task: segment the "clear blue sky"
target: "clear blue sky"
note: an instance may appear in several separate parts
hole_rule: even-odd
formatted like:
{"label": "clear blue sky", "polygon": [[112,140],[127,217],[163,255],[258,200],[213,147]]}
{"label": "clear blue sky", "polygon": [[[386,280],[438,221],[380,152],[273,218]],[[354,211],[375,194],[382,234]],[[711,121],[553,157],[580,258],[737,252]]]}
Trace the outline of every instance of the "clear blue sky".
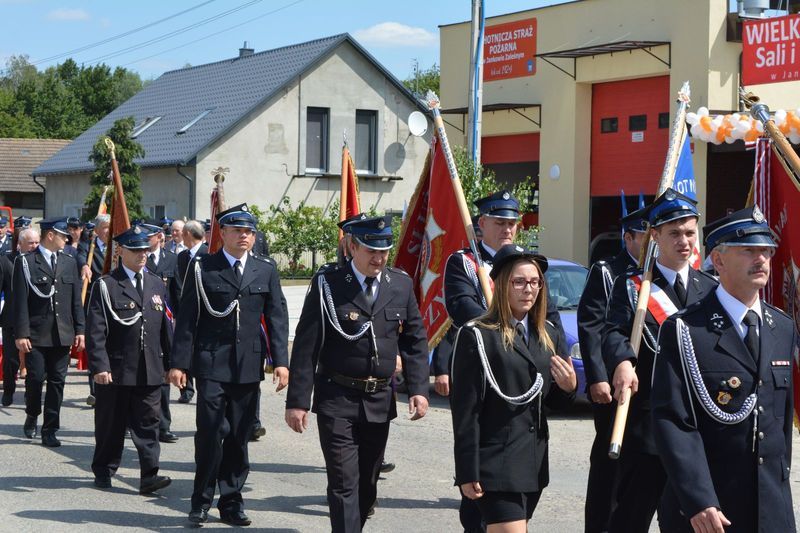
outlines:
{"label": "clear blue sky", "polygon": [[[374,0],[154,0],[125,1],[65,0],[0,0],[0,66],[4,67],[10,55],[27,54],[32,62],[40,61],[108,39],[188,10],[184,13],[126,36],[70,54],[80,64],[104,63],[136,70],[144,79],[155,78],[164,72],[189,64],[196,65],[236,56],[245,39],[256,52],[344,32],[351,33],[396,76],[406,79],[413,71],[413,59],[418,60],[421,69],[439,62],[438,25],[468,20],[471,12],[471,0],[410,0],[400,1]],[[559,3],[565,0],[486,0],[488,16]],[[38,63],[39,69],[62,61],[64,57]]]}

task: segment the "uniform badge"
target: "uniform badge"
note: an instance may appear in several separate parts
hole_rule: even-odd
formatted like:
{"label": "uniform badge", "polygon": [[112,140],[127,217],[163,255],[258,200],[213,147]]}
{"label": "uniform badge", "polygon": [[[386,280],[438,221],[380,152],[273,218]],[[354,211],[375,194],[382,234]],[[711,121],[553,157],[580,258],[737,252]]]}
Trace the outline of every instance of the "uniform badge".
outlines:
{"label": "uniform badge", "polygon": [[127,306],[130,309],[134,309],[135,307],[135,306],[134,302],[129,302]]}
{"label": "uniform badge", "polygon": [[390,278],[388,274],[385,275],[385,279],[388,283],[390,280]]}
{"label": "uniform badge", "polygon": [[137,234],[141,234],[141,230],[139,226],[138,225],[134,227],[134,233]]}
{"label": "uniform badge", "polygon": [[741,380],[738,376],[733,376],[727,380],[727,382],[731,389],[738,389],[741,385]]}
{"label": "uniform badge", "polygon": [[242,211],[244,212],[248,212],[249,210],[247,205],[243,205],[241,208]]}
{"label": "uniform badge", "polygon": [[385,227],[385,222],[384,220],[380,220],[379,222],[378,220],[378,228],[379,230],[383,230]]}
{"label": "uniform badge", "polygon": [[163,303],[159,295],[154,295],[152,298],[152,308],[157,311],[162,311],[163,309]]}
{"label": "uniform badge", "polygon": [[718,313],[715,312],[710,318],[711,325],[716,329],[719,330],[723,328],[724,324],[724,320],[723,316]]}
{"label": "uniform badge", "polygon": [[351,311],[347,316],[348,316],[349,320],[354,321],[358,319],[359,315],[359,313],[355,311]]}
{"label": "uniform badge", "polygon": [[752,215],[755,222],[760,224],[764,222],[765,218],[762,212],[756,204],[753,209],[753,213]]}
{"label": "uniform badge", "polygon": [[775,360],[771,361],[771,366],[776,367],[776,366],[781,367],[787,367],[791,366],[791,361],[789,360]]}
{"label": "uniform badge", "polygon": [[677,197],[675,193],[676,192],[669,190],[671,191],[667,191],[665,195],[665,199],[668,201],[672,201],[676,199]]}
{"label": "uniform badge", "polygon": [[731,394],[727,392],[721,391],[720,393],[719,391],[717,398],[717,402],[721,405],[726,405],[730,402],[732,398]]}
{"label": "uniform badge", "polygon": [[345,279],[347,283],[351,283],[353,278],[353,277],[350,273],[346,274]]}
{"label": "uniform badge", "polygon": [[510,194],[508,192],[504,192],[502,196],[503,199],[505,200],[509,200],[510,198]]}
{"label": "uniform badge", "polygon": [[773,327],[774,325],[773,317],[771,315],[768,310],[764,309],[764,317],[766,321],[770,327]]}

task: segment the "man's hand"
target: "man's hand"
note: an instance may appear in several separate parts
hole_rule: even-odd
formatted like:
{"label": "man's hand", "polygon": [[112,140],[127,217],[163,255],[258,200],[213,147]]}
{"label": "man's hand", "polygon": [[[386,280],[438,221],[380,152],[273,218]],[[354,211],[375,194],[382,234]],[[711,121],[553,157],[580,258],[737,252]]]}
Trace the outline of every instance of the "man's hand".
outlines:
{"label": "man's hand", "polygon": [[463,495],[472,500],[476,500],[484,495],[483,489],[478,481],[467,483],[460,485]]}
{"label": "man's hand", "polygon": [[435,392],[440,395],[446,397],[448,396],[450,391],[449,382],[449,376],[445,374],[446,375],[439,375],[435,377],[434,386]]}
{"label": "man's hand", "polygon": [[107,372],[102,372],[94,374],[93,378],[96,384],[105,385],[111,384],[113,382],[111,373],[106,371]]}
{"label": "man's hand", "polygon": [[714,507],[709,507],[693,516],[690,521],[695,533],[724,533],[724,526],[730,526],[731,523],[720,510]]}
{"label": "man's hand", "polygon": [[287,387],[288,383],[289,375],[289,369],[285,367],[275,367],[273,373],[273,384],[277,383],[276,392],[278,392]]}
{"label": "man's hand", "polygon": [[595,403],[602,404],[609,404],[612,400],[610,383],[606,382],[599,382],[589,386],[590,399]]}
{"label": "man's hand", "polygon": [[31,352],[32,348],[31,343],[29,338],[19,338],[15,340],[15,344],[19,352],[23,353],[23,354]]}
{"label": "man's hand", "polygon": [[172,368],[168,374],[168,381],[173,385],[182,390],[186,387],[187,381],[187,377],[186,372],[180,369]]}
{"label": "man's hand", "polygon": [[81,269],[81,279],[84,280],[86,279],[91,280],[92,274],[91,269],[88,265],[84,265]]}
{"label": "man's hand", "polygon": [[82,335],[76,335],[74,341],[73,345],[77,351],[83,351],[85,348],[85,335],[80,334]]}
{"label": "man's hand", "polygon": [[635,394],[638,390],[638,377],[630,360],[625,360],[617,365],[613,377],[614,397],[620,405],[625,403],[624,393],[627,389],[631,389],[631,395]]}
{"label": "man's hand", "polygon": [[402,373],[403,369],[403,365],[401,356],[397,354],[396,358],[396,362],[395,373],[398,374]]}
{"label": "man's hand", "polygon": [[294,408],[287,408],[285,411],[285,420],[288,426],[294,431],[298,433],[301,433],[308,428],[308,411],[304,409]]}
{"label": "man's hand", "polygon": [[409,414],[412,415],[410,419],[413,420],[417,420],[425,416],[427,412],[428,408],[428,399],[421,395],[410,396],[409,403]]}

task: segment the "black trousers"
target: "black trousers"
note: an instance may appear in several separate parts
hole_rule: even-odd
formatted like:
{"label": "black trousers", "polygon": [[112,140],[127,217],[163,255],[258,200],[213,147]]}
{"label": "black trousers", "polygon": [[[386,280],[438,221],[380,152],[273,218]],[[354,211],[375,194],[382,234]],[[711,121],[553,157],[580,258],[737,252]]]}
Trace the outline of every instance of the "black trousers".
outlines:
{"label": "black trousers", "polygon": [[145,479],[155,476],[159,469],[160,445],[158,439],[160,386],[140,386],[104,385],[97,384],[96,388],[95,423],[95,450],[92,465],[92,470],[97,478],[107,478],[114,475],[120,465],[124,444],[126,427],[130,429],[131,438],[138,453],[141,478]]}
{"label": "black trousers", "polygon": [[618,461],[608,458],[608,451],[613,421],[617,404],[613,402],[606,404],[600,404],[592,402],[594,425],[596,432],[590,455],[590,465],[588,477],[585,507],[585,533],[599,533],[607,531],[615,500],[616,484]]}
{"label": "black trousers", "polygon": [[377,423],[333,417],[317,414],[320,443],[325,460],[328,485],[327,490],[331,527],[333,533],[349,533],[360,532],[367,518],[367,513],[376,500],[378,476],[389,433],[389,422]]}
{"label": "black trousers", "polygon": [[624,447],[619,462],[615,507],[612,513],[609,528],[609,533],[646,533],[659,506],[666,483],[666,474],[658,456],[629,449],[627,454]]}
{"label": "black trousers", "polygon": [[210,508],[218,484],[220,494],[217,506],[221,512],[233,512],[243,510],[242,490],[249,472],[248,444],[254,421],[259,383],[235,384],[196,378],[197,403],[196,414],[195,455],[196,471],[191,502],[192,509]]}
{"label": "black trousers", "polygon": [[160,433],[166,433],[170,431],[171,423],[171,413],[169,404],[171,384],[165,383],[160,386],[160,418],[159,429]]}
{"label": "black trousers", "polygon": [[55,433],[60,427],[60,409],[63,399],[64,385],[68,367],[70,347],[41,347],[33,346],[31,351],[25,355],[26,366],[27,370],[25,399],[26,403],[25,414],[35,417],[42,413],[42,389],[45,379],[47,382],[44,403],[44,416],[41,431],[42,435]]}
{"label": "black trousers", "polygon": [[3,374],[3,381],[4,393],[13,394],[16,389],[16,380],[20,365],[19,354],[15,344],[15,339],[12,328],[2,328],[3,346],[3,364],[2,368]]}

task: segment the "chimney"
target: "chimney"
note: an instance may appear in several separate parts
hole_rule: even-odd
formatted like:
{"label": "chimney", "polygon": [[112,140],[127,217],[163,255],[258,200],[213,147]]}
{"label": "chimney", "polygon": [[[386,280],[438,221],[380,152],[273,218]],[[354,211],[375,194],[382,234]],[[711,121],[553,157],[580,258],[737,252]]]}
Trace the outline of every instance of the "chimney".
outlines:
{"label": "chimney", "polygon": [[254,54],[254,49],[252,48],[248,48],[248,43],[249,42],[245,41],[242,48],[239,49],[239,56],[240,58],[250,56]]}

